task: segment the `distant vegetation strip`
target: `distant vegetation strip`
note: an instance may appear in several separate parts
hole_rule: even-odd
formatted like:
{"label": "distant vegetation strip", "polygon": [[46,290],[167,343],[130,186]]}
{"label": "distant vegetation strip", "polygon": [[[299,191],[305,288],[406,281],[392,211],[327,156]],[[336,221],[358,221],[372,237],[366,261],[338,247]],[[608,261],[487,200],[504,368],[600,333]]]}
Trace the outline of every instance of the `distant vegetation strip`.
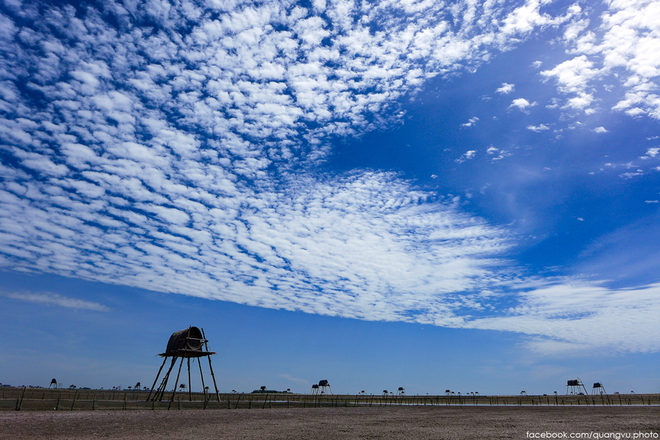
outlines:
{"label": "distant vegetation strip", "polygon": [[623,406],[660,406],[660,394],[564,395],[467,395],[463,396],[451,395],[376,395],[358,394],[354,395],[340,394],[335,395],[327,394],[322,395],[283,393],[234,393],[212,394],[180,392],[176,394],[174,400],[148,401],[149,392],[142,391],[86,390],[23,388],[4,388],[0,393],[0,410],[59,411],[172,409],[235,409],[280,408],[343,407],[385,406],[389,405],[412,406]]}

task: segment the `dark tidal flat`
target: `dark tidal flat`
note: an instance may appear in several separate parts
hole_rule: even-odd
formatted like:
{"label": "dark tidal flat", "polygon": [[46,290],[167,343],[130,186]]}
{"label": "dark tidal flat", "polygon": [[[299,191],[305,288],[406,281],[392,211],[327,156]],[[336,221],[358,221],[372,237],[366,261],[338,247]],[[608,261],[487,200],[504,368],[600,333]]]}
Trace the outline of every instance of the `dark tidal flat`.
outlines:
{"label": "dark tidal flat", "polygon": [[255,409],[250,410],[162,411],[137,410],[131,411],[17,411],[0,413],[0,439],[147,439],[308,439],[312,440],[346,438],[363,439],[514,439],[541,438],[582,438],[660,438],[660,406],[598,407],[434,407],[412,406],[410,407]]}

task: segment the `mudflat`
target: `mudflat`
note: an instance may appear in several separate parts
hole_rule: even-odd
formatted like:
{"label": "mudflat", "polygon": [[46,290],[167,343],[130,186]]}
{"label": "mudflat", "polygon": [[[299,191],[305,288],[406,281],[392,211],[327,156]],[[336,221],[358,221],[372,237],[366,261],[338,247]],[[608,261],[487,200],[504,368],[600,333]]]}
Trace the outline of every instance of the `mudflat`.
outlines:
{"label": "mudflat", "polygon": [[194,439],[306,439],[313,440],[338,439],[504,439],[553,438],[656,438],[660,438],[660,407],[472,407],[405,407],[263,409],[162,411],[137,410],[133,411],[17,411],[0,413],[0,438],[5,439]]}

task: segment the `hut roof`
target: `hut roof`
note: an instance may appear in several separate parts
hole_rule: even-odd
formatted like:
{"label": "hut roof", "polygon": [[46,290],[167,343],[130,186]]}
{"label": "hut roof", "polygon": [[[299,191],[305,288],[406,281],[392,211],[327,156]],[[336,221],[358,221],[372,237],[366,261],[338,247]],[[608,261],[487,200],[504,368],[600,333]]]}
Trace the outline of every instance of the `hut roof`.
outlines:
{"label": "hut roof", "polygon": [[198,357],[211,355],[216,353],[203,350],[207,341],[204,337],[200,329],[191,325],[188,329],[181,330],[173,333],[168,342],[166,352],[160,354],[160,356],[193,357]]}

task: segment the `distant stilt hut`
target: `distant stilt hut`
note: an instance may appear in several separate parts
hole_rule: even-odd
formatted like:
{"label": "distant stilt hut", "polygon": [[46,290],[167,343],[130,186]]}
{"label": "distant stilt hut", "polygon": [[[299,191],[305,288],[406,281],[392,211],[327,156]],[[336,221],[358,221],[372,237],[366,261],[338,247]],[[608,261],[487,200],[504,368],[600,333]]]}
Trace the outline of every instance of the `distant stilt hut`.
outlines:
{"label": "distant stilt hut", "polygon": [[595,382],[593,385],[592,391],[592,395],[599,394],[607,394],[605,390],[604,385],[600,382]]}
{"label": "distant stilt hut", "polygon": [[[206,389],[204,381],[201,363],[201,357],[207,357],[210,371],[212,376],[218,402],[220,401],[218,388],[212,367],[210,356],[217,353],[208,351],[208,341],[205,337],[204,330],[190,325],[188,329],[181,330],[172,334],[168,342],[166,351],[158,355],[164,358],[164,359],[152,386],[147,400],[162,401],[171,371],[180,357],[181,361],[170,401],[174,400],[184,359],[187,359],[188,375],[188,387],[189,399],[192,400],[191,382],[190,363],[190,359],[197,359],[199,367],[200,375],[203,389]],[[168,358],[171,358],[171,364],[159,387],[153,392],[161,372]]]}
{"label": "distant stilt hut", "polygon": [[584,390],[583,394],[588,394],[586,388],[578,376],[577,380],[568,380],[567,383],[567,390],[566,394],[569,395],[576,395],[581,394]]}
{"label": "distant stilt hut", "polygon": [[322,394],[323,394],[327,391],[329,391],[331,395],[332,393],[332,391],[328,380],[320,380],[318,386]]}

